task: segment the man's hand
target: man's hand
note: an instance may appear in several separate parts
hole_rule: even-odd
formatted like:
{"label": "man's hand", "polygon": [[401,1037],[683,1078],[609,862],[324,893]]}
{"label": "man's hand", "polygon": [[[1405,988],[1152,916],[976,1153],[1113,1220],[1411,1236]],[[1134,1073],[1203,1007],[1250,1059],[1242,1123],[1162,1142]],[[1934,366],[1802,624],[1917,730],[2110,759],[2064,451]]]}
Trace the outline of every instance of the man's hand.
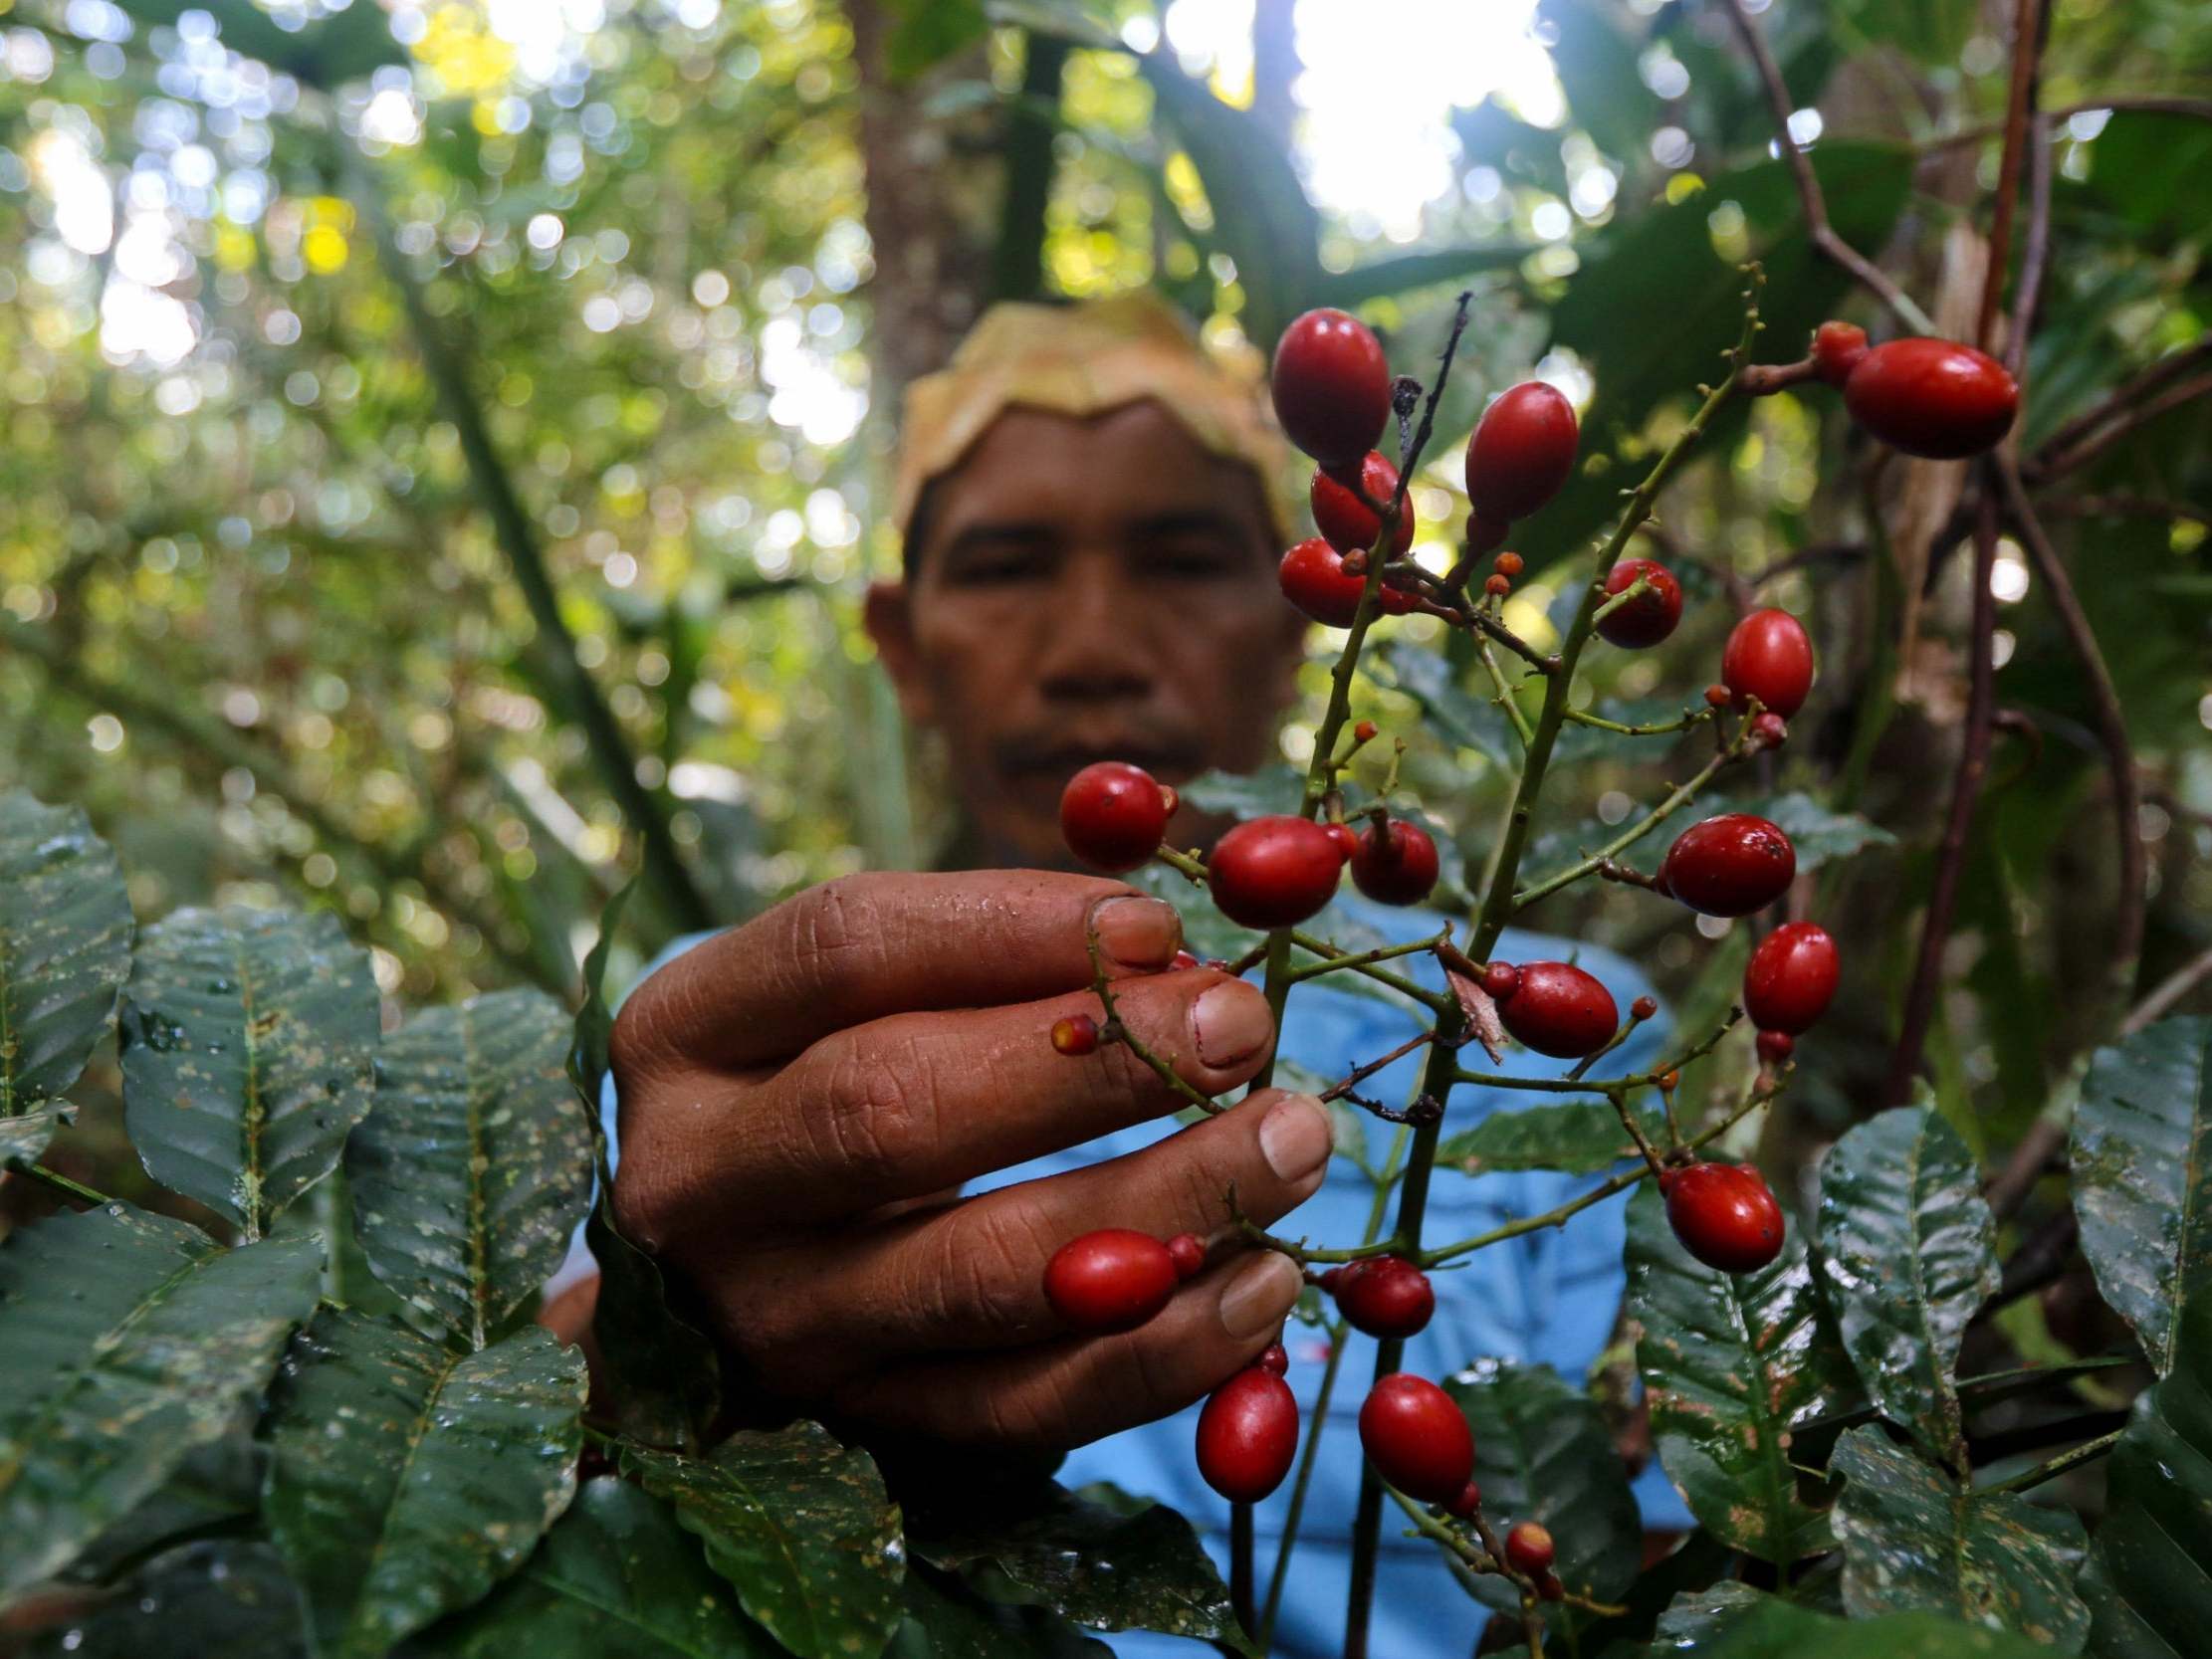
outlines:
{"label": "man's hand", "polygon": [[1047,1033],[1061,1015],[1100,1011],[1085,941],[1094,929],[1121,1018],[1139,1040],[1199,1090],[1216,1095],[1253,1077],[1271,1050],[1274,1026],[1260,992],[1216,970],[1167,970],[1182,938],[1173,908],[1109,880],[1034,872],[854,876],[816,888],[689,951],[641,984],[622,1007],[611,1040],[622,1122],[614,1209],[625,1231],[687,1276],[754,1379],[794,1403],[902,1434],[1004,1448],[1062,1449],[1161,1416],[1196,1400],[1265,1347],[1297,1296],[1300,1274],[1281,1254],[1234,1249],[1182,1288],[1163,1315],[1126,1336],[1071,1336],[1041,1294],[1043,1266],[1060,1244],[1101,1226],[1210,1238],[1229,1226],[1228,1189],[1249,1218],[1269,1223],[1319,1187],[1332,1143],[1327,1113],[1312,1099],[1269,1090],[1139,1153],[963,1200],[948,1194],[962,1182],[1175,1110],[1181,1098],[1123,1046],[1077,1061],[1055,1053]]}

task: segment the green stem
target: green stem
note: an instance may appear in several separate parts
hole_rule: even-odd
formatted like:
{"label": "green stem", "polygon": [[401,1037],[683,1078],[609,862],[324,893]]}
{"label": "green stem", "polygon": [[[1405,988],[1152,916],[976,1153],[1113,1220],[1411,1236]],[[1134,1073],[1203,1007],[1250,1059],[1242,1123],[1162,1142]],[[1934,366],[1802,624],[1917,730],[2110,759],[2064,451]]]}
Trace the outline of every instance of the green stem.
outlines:
{"label": "green stem", "polygon": [[1337,971],[1358,969],[1384,960],[1432,951],[1438,943],[1449,941],[1450,930],[1448,925],[1440,933],[1409,942],[1380,947],[1355,954],[1322,959],[1287,968],[1289,982],[1293,984]]}
{"label": "green stem", "polygon": [[1532,737],[1532,729],[1504,676],[1489,642],[1483,639],[1478,644],[1478,657],[1496,691],[1495,703],[1504,712],[1522,746],[1524,753]]}
{"label": "green stem", "polygon": [[1675,721],[1639,726],[1621,723],[1580,710],[1569,709],[1566,718],[1569,723],[1609,731],[1621,735],[1641,737],[1681,732],[1712,717],[1714,712],[1707,708],[1686,711]]}
{"label": "green stem", "polygon": [[1517,913],[1557,891],[1597,871],[1603,865],[1644,838],[1687,802],[1726,765],[1741,756],[1743,739],[1740,733],[1736,741],[1716,755],[1694,775],[1675,787],[1661,803],[1600,850],[1513,896],[1513,910]]}
{"label": "green stem", "polygon": [[103,1206],[115,1202],[112,1198],[39,1163],[24,1158],[9,1158],[4,1165],[7,1170],[40,1182],[68,1197],[96,1206]]}
{"label": "green stem", "polygon": [[[1372,964],[1352,966],[1351,970],[1384,984],[1435,1011],[1441,1012],[1446,1005],[1455,1006],[1454,1000],[1445,993],[1435,991],[1415,981]],[[1299,948],[1317,956],[1334,960],[1345,960],[1348,953],[1324,938],[1293,930],[1290,935],[1293,943]]]}
{"label": "green stem", "polygon": [[2106,1455],[2119,1441],[2124,1431],[2115,1429],[2011,1478],[1972,1489],[1975,1497],[1995,1493],[2010,1493],[2024,1491],[2042,1484],[2079,1466]]}

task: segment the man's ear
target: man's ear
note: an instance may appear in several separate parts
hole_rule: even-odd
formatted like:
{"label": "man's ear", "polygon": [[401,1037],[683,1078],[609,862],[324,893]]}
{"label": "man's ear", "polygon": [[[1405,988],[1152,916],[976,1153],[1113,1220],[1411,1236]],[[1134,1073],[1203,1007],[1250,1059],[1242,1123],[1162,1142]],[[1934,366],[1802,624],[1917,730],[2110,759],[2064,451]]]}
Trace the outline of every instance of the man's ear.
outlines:
{"label": "man's ear", "polygon": [[911,726],[932,725],[934,705],[922,673],[914,635],[911,589],[902,581],[878,580],[869,585],[863,603],[863,625],[898,696],[902,713]]}

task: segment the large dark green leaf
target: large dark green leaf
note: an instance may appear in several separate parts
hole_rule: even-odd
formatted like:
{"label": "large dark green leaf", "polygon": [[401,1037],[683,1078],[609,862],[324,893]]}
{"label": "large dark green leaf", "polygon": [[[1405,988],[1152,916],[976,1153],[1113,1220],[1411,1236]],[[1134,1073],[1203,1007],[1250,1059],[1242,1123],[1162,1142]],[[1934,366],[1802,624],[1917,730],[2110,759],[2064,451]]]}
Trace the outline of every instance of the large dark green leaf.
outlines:
{"label": "large dark green leaf", "polygon": [[1485,700],[1466,690],[1439,651],[1387,642],[1379,655],[1388,672],[1387,681],[1418,703],[1431,728],[1445,742],[1474,750],[1499,767],[1507,766],[1507,751],[1515,743],[1503,714]]}
{"label": "large dark green leaf", "polygon": [[127,1128],[147,1170],[156,1180],[205,1204],[255,1238],[303,1190],[333,1167],[348,1133],[369,1109],[380,1011],[366,953],[348,942],[335,915],[231,910],[178,912],[144,934],[121,1009],[121,1045]]}
{"label": "large dark green leaf", "polygon": [[1998,1286],[1993,1223],[1972,1157],[1955,1133],[1928,1107],[1894,1108],[1853,1129],[1828,1152],[1821,1169],[1820,1262],[1847,1349],[1877,1408],[1910,1431],[1939,1459],[1955,1462],[1959,1454],[1961,1418],[1951,1378],[1965,1325]]}
{"label": "large dark green leaf", "polygon": [[122,1585],[122,1592],[80,1618],[49,1632],[29,1652],[40,1659],[306,1659],[300,1596],[274,1547],[264,1542],[228,1539],[188,1544],[157,1555]]}
{"label": "large dark green leaf", "polygon": [[0,1596],[46,1578],[160,1486],[191,1449],[224,1433],[237,1406],[266,1382],[288,1332],[314,1305],[321,1252],[317,1239],[283,1240],[227,1251],[185,1223],[114,1205],[53,1218],[15,1233],[0,1250]]}
{"label": "large dark green leaf", "polygon": [[1239,819],[1296,812],[1302,804],[1306,779],[1303,771],[1286,763],[1268,765],[1252,773],[1232,773],[1215,769],[1193,778],[1178,791],[1182,799],[1198,810]]}
{"label": "large dark green leaf", "polygon": [[962,1589],[956,1579],[937,1581],[921,1569],[909,1569],[901,1585],[904,1619],[883,1652],[883,1659],[1108,1659],[1111,1650],[1044,1608],[995,1605]]}
{"label": "large dark green leaf", "polygon": [[[2050,1648],[2010,1634],[1918,1612],[1845,1621],[1770,1597],[1729,1624],[1714,1641],[1693,1651],[1710,1659],[2048,1659]],[[1657,1652],[1684,1650],[1660,1648]]]}
{"label": "large dark green leaf", "polygon": [[37,1109],[10,1117],[0,1117],[0,1166],[12,1159],[35,1160],[43,1151],[58,1129],[70,1119],[65,1111],[51,1107]]}
{"label": "large dark green leaf", "polygon": [[122,10],[147,22],[173,24],[185,11],[196,9],[213,15],[225,46],[284,71],[312,86],[328,89],[368,74],[383,66],[407,66],[408,57],[391,33],[387,15],[379,5],[357,3],[304,27],[287,29],[249,0],[117,0]]}
{"label": "large dark green leaf", "polygon": [[[1496,1110],[1472,1128],[1440,1141],[1435,1155],[1437,1164],[1456,1167],[1469,1174],[1543,1169],[1585,1174],[1609,1169],[1624,1159],[1639,1156],[1614,1108],[1604,1101],[1574,1101]],[[1642,1113],[1648,1132],[1664,1133],[1657,1113]]]}
{"label": "large dark green leaf", "polygon": [[995,1496],[984,1512],[936,1523],[922,1516],[909,1517],[908,1548],[920,1559],[947,1570],[989,1569],[1033,1599],[1081,1625],[1104,1630],[1140,1629],[1243,1645],[1226,1589],[1187,1520],[1165,1505],[1145,1504],[1132,1514],[1046,1482],[1020,1492]]}
{"label": "large dark green leaf", "polygon": [[[0,794],[0,1120],[17,1117],[62,1094],[77,1078],[111,1020],[117,989],[129,975],[132,913],[113,850],[94,834],[82,808],[48,806],[22,790]],[[5,1155],[37,1155],[35,1146],[27,1152],[10,1148]]]}
{"label": "large dark green leaf", "polygon": [[2170,1017],[2096,1055],[2084,1083],[2072,1133],[2071,1169],[2083,1246],[2104,1300],[2129,1323],[2154,1365],[2163,1372],[2177,1357],[2176,1340],[2192,1297],[2212,1297],[2212,1017]]}
{"label": "large dark green leaf", "polygon": [[1664,107],[1638,72],[1638,44],[1629,38],[1624,10],[1606,0],[1541,0],[1537,17],[1551,34],[1550,55],[1566,95],[1573,121],[1615,159],[1639,160],[1653,130],[1665,119]]}
{"label": "large dark green leaf", "polygon": [[704,1540],[709,1563],[735,1585],[744,1610],[802,1659],[832,1659],[879,1650],[899,1622],[904,1555],[898,1511],[887,1498],[879,1471],[864,1451],[842,1446],[819,1425],[802,1421],[774,1433],[741,1432],[726,1440],[706,1459],[632,1448],[624,1452],[624,1464],[649,1490],[673,1503],[684,1527]]}
{"label": "large dark green leaf", "polygon": [[1661,1463],[1699,1521],[1717,1537],[1761,1558],[1785,1564],[1826,1545],[1827,1516],[1803,1497],[1790,1459],[1795,1429],[1846,1402],[1854,1390],[1848,1362],[1825,1325],[1801,1229],[1791,1224],[1781,1256],[1763,1272],[1743,1276],[1720,1273],[1693,1260],[1672,1236],[1658,1188],[1647,1181],[1631,1201],[1626,1259],[1629,1270],[1628,1311],[1639,1327],[1638,1355]]}
{"label": "large dark green leaf", "polygon": [[[1612,1602],[1637,1575],[1641,1533],[1638,1510],[1611,1433],[1595,1401],[1562,1380],[1550,1367],[1484,1358],[1444,1383],[1471,1424],[1476,1451],[1475,1480],[1481,1490],[1484,1513],[1500,1528],[1523,1521],[1539,1521],[1552,1532],[1558,1551],[1555,1570],[1571,1590]],[[1503,1579],[1484,1577],[1473,1582],[1493,1606],[1517,1605],[1510,1587]]]}
{"label": "large dark green leaf", "polygon": [[377,1057],[375,1109],[347,1141],[346,1166],[361,1247],[375,1276],[413,1306],[476,1348],[558,1267],[588,1197],[591,1169],[590,1134],[563,1066],[573,1023],[562,1007],[541,992],[517,989],[419,1013],[384,1043]]}
{"label": "large dark green leaf", "polygon": [[2102,1659],[2180,1659],[2202,1653],[2212,1625],[2212,1294],[2197,1297],[2187,1309],[2172,1370],[2136,1402],[2134,1415],[2110,1458],[2104,1512],[2079,1586],[2094,1611],[2087,1651]]}
{"label": "large dark green leaf", "polygon": [[2069,1512],[2040,1507],[2010,1493],[1962,1491],[1948,1475],[1890,1441],[1878,1425],[1849,1430],[1840,1440],[1829,1466],[1844,1482],[1833,1521],[1845,1554],[1843,1592],[1846,1610],[1855,1617],[1913,1610],[1934,1612],[2024,1635],[2063,1652],[2078,1652],[2090,1615],[2072,1585],[2086,1546],[2082,1522]]}
{"label": "large dark green leaf", "polygon": [[773,1659],[783,1651],[740,1612],[731,1587],[707,1566],[698,1542],[684,1533],[668,1506],[634,1485],[607,1477],[587,1482],[524,1566],[486,1600],[409,1644],[411,1649],[462,1659],[597,1659],[618,1653],[625,1659]]}
{"label": "large dark green leaf", "polygon": [[519,1565],[573,1495],[586,1377],[582,1356],[534,1325],[482,1352],[456,1353],[401,1327],[328,1308],[296,1339],[280,1372],[266,1428],[272,1456],[263,1508],[271,1531],[307,1594],[318,1651],[326,1658],[377,1655],[445,1613],[473,1602]]}
{"label": "large dark green leaf", "polygon": [[1733,1627],[1761,1609],[1776,1602],[1775,1596],[1737,1580],[1725,1579],[1702,1590],[1685,1592],[1675,1597],[1658,1619],[1653,1650],[1658,1653],[1704,1651]]}
{"label": "large dark green leaf", "polygon": [[990,31],[990,20],[981,0],[892,0],[887,7],[898,19],[886,46],[886,65],[895,81],[911,80],[948,58],[983,41]]}

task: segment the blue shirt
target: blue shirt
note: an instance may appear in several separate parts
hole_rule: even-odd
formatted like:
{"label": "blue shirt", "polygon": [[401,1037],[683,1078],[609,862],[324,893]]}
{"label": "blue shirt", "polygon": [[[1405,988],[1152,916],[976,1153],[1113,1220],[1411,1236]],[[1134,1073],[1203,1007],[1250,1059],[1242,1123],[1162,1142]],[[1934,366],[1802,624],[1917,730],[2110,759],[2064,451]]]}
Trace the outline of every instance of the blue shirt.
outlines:
{"label": "blue shirt", "polygon": [[[1441,1378],[1484,1356],[1547,1363],[1569,1380],[1582,1379],[1609,1340],[1622,1302],[1626,1193],[1587,1208],[1565,1224],[1495,1244],[1433,1276],[1438,1305],[1429,1327],[1406,1343],[1404,1368]],[[1274,1653],[1304,1659],[1339,1653],[1349,1581],[1350,1537],[1361,1468],[1355,1419],[1373,1368],[1375,1339],[1349,1334],[1276,1626]],[[1203,1483],[1192,1457],[1197,1406],[1073,1450],[1056,1475],[1064,1486],[1103,1481],[1168,1504],[1190,1520],[1225,1576],[1228,1567],[1227,1505]],[[1371,1651],[1401,1659],[1467,1654],[1488,1614],[1452,1581],[1434,1545],[1402,1538],[1386,1513],[1371,1628]],[[1402,999],[1382,1000],[1322,982],[1297,986],[1289,1002],[1280,1057],[1330,1082],[1401,1043],[1422,1027]],[[1599,1179],[1541,1171],[1467,1176],[1442,1167],[1434,1173],[1423,1236],[1433,1246],[1558,1206]],[[1272,1230],[1333,1247],[1364,1238],[1374,1187],[1339,1147],[1320,1189]],[[1434,935],[1442,920],[1431,912],[1383,907],[1347,893],[1309,927],[1348,948],[1367,947],[1362,933],[1398,942]],[[1168,1116],[967,1182],[971,1194],[1065,1171],[1138,1150],[1181,1128]],[[1622,1007],[1651,988],[1631,963],[1607,950],[1508,930],[1494,952],[1503,960],[1572,959],[1604,981]],[[1285,1332],[1289,1382],[1307,1424],[1327,1359],[1324,1332],[1292,1321]],[[1445,1134],[1546,1098],[1523,1092],[1459,1088],[1450,1099]],[[1647,1529],[1682,1529],[1693,1523],[1655,1460],[1634,1483]],[[1215,1652],[1210,1644],[1143,1631],[1101,1637],[1124,1659],[1191,1659]],[[1606,1077],[1647,1070],[1660,1058],[1668,1022],[1647,1020],[1599,1068]],[[1264,1596],[1293,1483],[1288,1482],[1254,1511],[1257,1580]],[[1412,1098],[1422,1063],[1418,1050],[1368,1080],[1360,1092],[1396,1108]],[[1563,1064],[1513,1047],[1495,1072],[1558,1077]],[[1441,968],[1425,952],[1393,967],[1441,989]],[[1384,1157],[1395,1127],[1366,1119],[1372,1159]],[[613,1152],[614,1094],[610,1077],[601,1103]],[[646,972],[708,935],[679,938]]]}

